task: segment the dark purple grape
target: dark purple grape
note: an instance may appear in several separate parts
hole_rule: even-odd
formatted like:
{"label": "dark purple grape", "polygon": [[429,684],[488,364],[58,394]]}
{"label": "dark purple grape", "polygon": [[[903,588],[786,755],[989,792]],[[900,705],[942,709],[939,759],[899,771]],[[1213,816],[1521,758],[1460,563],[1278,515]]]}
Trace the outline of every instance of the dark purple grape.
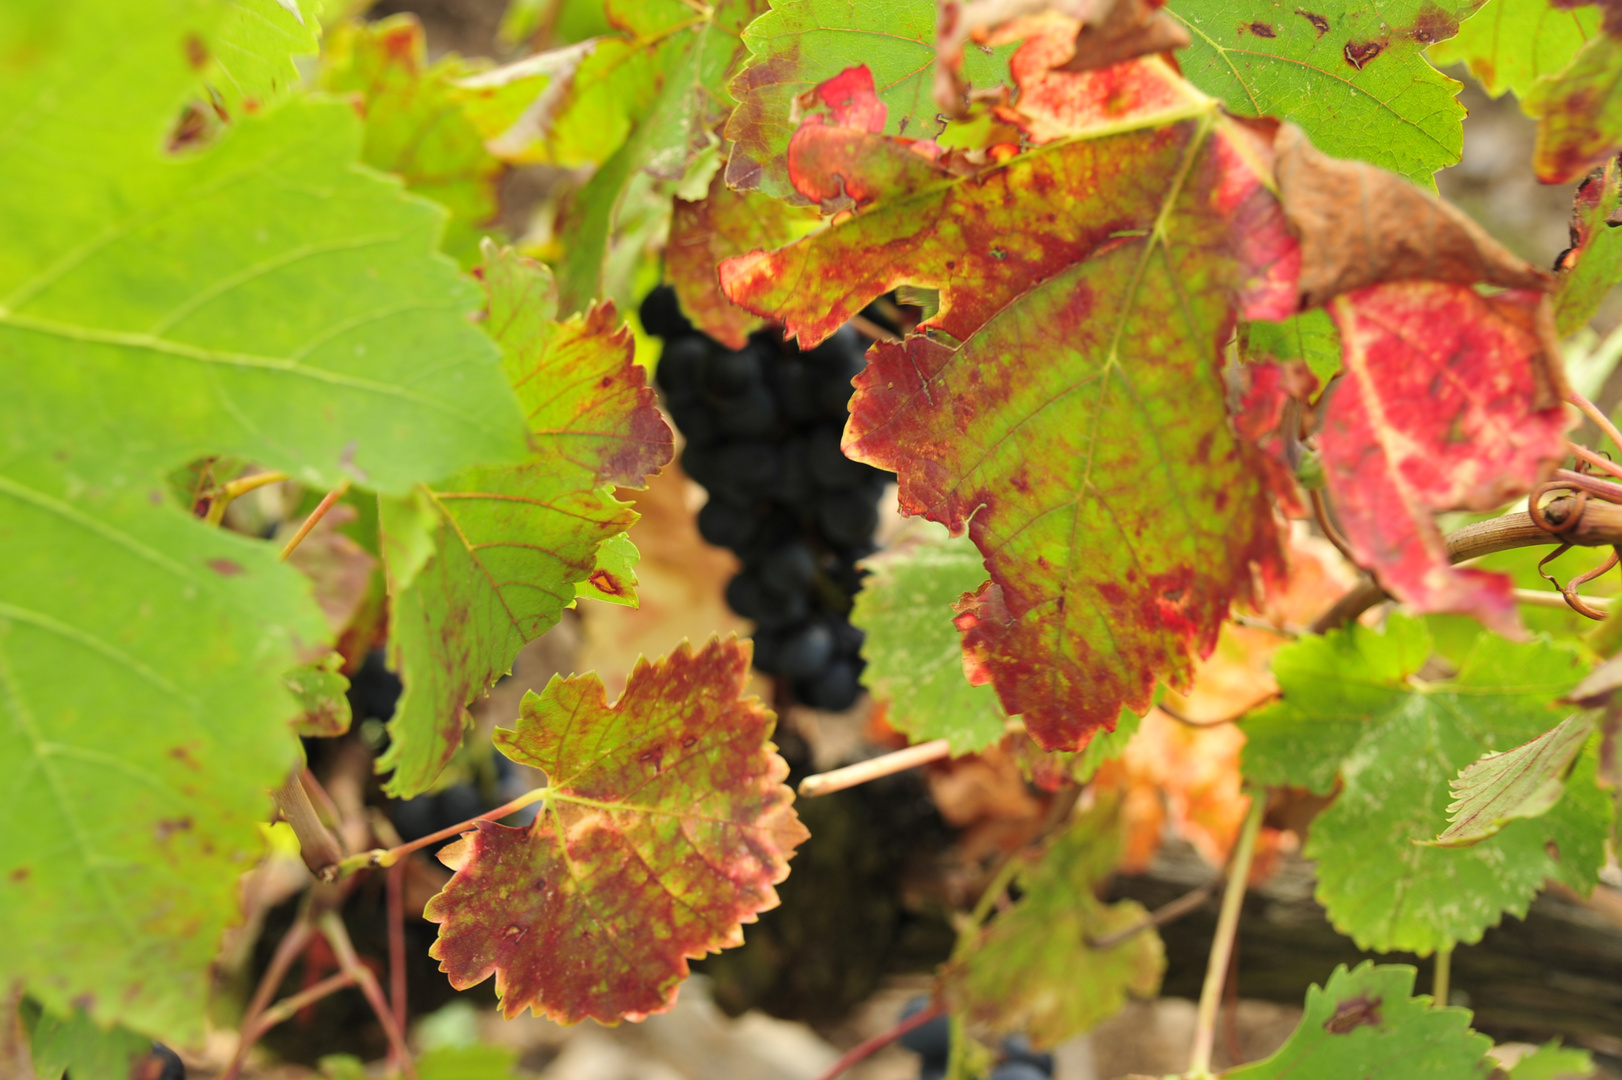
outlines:
{"label": "dark purple grape", "polygon": [[997,1065],[990,1073],[988,1080],[1049,1080],[1051,1072],[1043,1070],[1028,1061],[1016,1061],[1010,1060]]}
{"label": "dark purple grape", "polygon": [[644,299],[638,312],[643,328],[651,335],[669,339],[692,333],[694,327],[681,311],[674,289],[666,285],[662,285],[652,290]]}
{"label": "dark purple grape", "polygon": [[715,485],[721,478],[720,447],[716,445],[690,443],[683,448],[680,458],[680,465],[685,474],[707,488]]}
{"label": "dark purple grape", "polygon": [[726,400],[716,407],[716,423],[722,434],[732,438],[757,438],[769,435],[776,429],[779,421],[777,404],[772,395],[765,387],[756,385],[749,388],[742,397]]}
{"label": "dark purple grape", "polygon": [[[154,1042],[150,1053],[132,1064],[129,1074],[132,1080],[186,1080],[187,1071],[184,1063],[175,1051],[160,1043]],[[70,1080],[72,1074],[67,1074],[63,1080]]]}
{"label": "dark purple grape", "polygon": [[797,631],[785,638],[779,656],[780,672],[786,677],[798,680],[808,679],[821,673],[834,656],[835,640],[832,632],[823,621],[818,620],[807,624]]}
{"label": "dark purple grape", "polygon": [[758,517],[751,507],[717,498],[712,498],[699,511],[697,521],[699,532],[706,541],[717,546],[737,550],[749,544],[757,534],[760,524]]}
{"label": "dark purple grape", "polygon": [[816,577],[817,561],[810,549],[802,542],[794,542],[774,550],[761,561],[760,572],[761,586],[776,597],[789,597],[804,594]]}
{"label": "dark purple grape", "polygon": [[759,627],[753,636],[754,653],[753,658],[753,666],[758,670],[768,675],[780,675],[779,660],[783,637],[782,632],[771,628]]}
{"label": "dark purple grape", "polygon": [[873,503],[858,492],[838,491],[824,493],[818,497],[815,512],[816,525],[824,538],[836,545],[855,544],[872,535],[878,520],[878,512]]}
{"label": "dark purple grape", "polygon": [[807,458],[808,447],[803,439],[796,438],[780,443],[777,465],[777,472],[766,495],[774,501],[799,509],[808,508],[815,492]]}
{"label": "dark purple grape", "polygon": [[710,350],[708,340],[692,334],[668,341],[663,345],[655,373],[655,383],[671,402],[697,399],[701,393],[699,378],[701,368]]}
{"label": "dark purple grape", "polygon": [[770,443],[759,439],[724,443],[716,452],[717,481],[722,484],[732,484],[738,489],[752,492],[769,486],[777,470],[777,449]]}
{"label": "dark purple grape", "polygon": [[801,354],[812,364],[826,371],[848,371],[854,362],[858,371],[864,362],[863,358],[866,348],[866,341],[850,326],[842,326],[828,338],[814,348]]}
{"label": "dark purple grape", "polygon": [[734,576],[725,588],[725,598],[732,611],[746,619],[757,620],[761,611],[765,610],[768,602],[759,582],[752,573],[745,572]]}
{"label": "dark purple grape", "polygon": [[765,604],[755,621],[759,627],[787,630],[804,623],[812,614],[808,594],[802,593],[787,597],[778,596],[764,591]]}
{"label": "dark purple grape", "polygon": [[835,712],[850,708],[856,701],[860,693],[859,666],[850,659],[833,659],[821,673],[811,678],[805,678],[796,684],[796,695],[806,704],[814,708]]}
{"label": "dark purple grape", "polygon": [[786,357],[778,360],[771,368],[771,380],[781,413],[789,423],[799,426],[808,426],[820,418],[822,411],[819,404],[817,375],[807,363],[797,357]]}
{"label": "dark purple grape", "polygon": [[1001,1049],[1006,1061],[1027,1063],[1039,1070],[1044,1077],[1051,1076],[1056,1068],[1055,1057],[1050,1053],[1036,1051],[1031,1045],[1029,1040],[1025,1035],[1017,1033],[1004,1038]]}
{"label": "dark purple grape", "polygon": [[865,632],[845,620],[837,620],[833,627],[835,633],[837,653],[845,657],[857,657],[865,640]]}
{"label": "dark purple grape", "polygon": [[701,399],[668,402],[671,416],[689,446],[713,446],[721,439],[721,433],[719,423],[706,402]]}
{"label": "dark purple grape", "polygon": [[762,359],[760,350],[747,345],[742,351],[730,352],[717,350],[709,353],[700,369],[700,383],[705,393],[718,401],[740,397],[762,381]]}
{"label": "dark purple grape", "polygon": [[821,487],[831,490],[851,489],[861,486],[870,474],[868,467],[845,456],[840,446],[842,431],[838,426],[824,425],[813,430],[807,438],[807,463],[812,479]]}
{"label": "dark purple grape", "polygon": [[374,718],[382,720],[392,719],[403,685],[398,676],[386,667],[384,650],[372,649],[367,654],[360,668],[351,678],[348,695],[355,719]]}

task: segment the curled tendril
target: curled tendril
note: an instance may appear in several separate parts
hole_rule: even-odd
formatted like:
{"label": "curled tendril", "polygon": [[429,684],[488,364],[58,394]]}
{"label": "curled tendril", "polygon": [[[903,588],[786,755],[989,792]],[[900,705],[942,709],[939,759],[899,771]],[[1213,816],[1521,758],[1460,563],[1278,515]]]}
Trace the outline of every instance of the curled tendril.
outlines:
{"label": "curled tendril", "polygon": [[[1588,469],[1594,467],[1613,477],[1622,478],[1622,466],[1585,448],[1572,446],[1577,470],[1557,469],[1553,480],[1540,486],[1530,497],[1528,507],[1530,516],[1539,527],[1556,536],[1571,532],[1581,520],[1589,496],[1611,503],[1622,504],[1622,484],[1590,475]],[[1609,558],[1600,566],[1574,577],[1563,587],[1545,566],[1571,549],[1571,543],[1562,543],[1538,562],[1538,572],[1559,591],[1569,607],[1583,616],[1596,620],[1604,620],[1604,613],[1596,611],[1583,601],[1577,590],[1579,586],[1604,574],[1622,561],[1622,549],[1614,548]],[[1543,499],[1553,492],[1569,492],[1575,496],[1575,507],[1557,523],[1544,515]]]}

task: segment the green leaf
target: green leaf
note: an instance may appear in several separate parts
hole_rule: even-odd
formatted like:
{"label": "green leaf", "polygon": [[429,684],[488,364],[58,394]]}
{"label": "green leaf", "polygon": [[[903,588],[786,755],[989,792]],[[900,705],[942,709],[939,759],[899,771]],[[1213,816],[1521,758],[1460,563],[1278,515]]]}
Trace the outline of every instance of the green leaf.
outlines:
{"label": "green leaf", "polygon": [[741,925],[778,902],[774,886],[788,875],[788,859],[807,836],[791,805],[786,766],[769,740],[776,717],[746,693],[750,649],[729,638],[693,651],[686,643],[654,663],[639,659],[619,700],[610,706],[596,674],[552,679],[541,694],[526,693],[515,730],[497,729],[496,744],[511,760],[543,770],[550,781],[543,810],[530,827],[513,828],[484,821],[439,855],[456,873],[423,914],[441,927],[431,954],[459,990],[494,976],[502,1011],[510,1019],[528,1008],[562,1022],[636,1020],[671,1007],[689,959],[742,943]]}
{"label": "green leaf", "polygon": [[222,8],[183,2],[128,4],[112,0],[42,3],[30,20],[12,3],[0,15],[0,107],[11,120],[0,153],[0,235],[0,384],[0,457],[28,452],[63,456],[78,476],[134,477],[214,453],[238,455],[325,489],[344,477],[391,492],[481,461],[516,460],[523,451],[521,422],[489,342],[465,319],[479,299],[473,285],[435,255],[444,212],[401,194],[396,184],[356,167],[360,122],[346,103],[295,100],[224,127],[210,145],[172,157],[162,147],[194,81],[185,43],[212,40]]}
{"label": "green leaf", "polygon": [[337,737],[348,731],[352,720],[352,711],[347,697],[350,681],[340,672],[344,657],[337,653],[331,653],[321,661],[300,666],[287,673],[284,682],[304,710],[297,727],[298,735],[309,737]]}
{"label": "green leaf", "polygon": [[1524,1055],[1508,1070],[1509,1080],[1568,1080],[1573,1077],[1588,1077],[1595,1073],[1591,1054],[1586,1050],[1562,1047],[1557,1039],[1544,1044],[1531,1053]]}
{"label": "green leaf", "polygon": [[324,51],[320,86],[330,92],[359,94],[365,120],[364,162],[374,168],[401,176],[409,190],[433,200],[450,210],[450,219],[443,242],[444,249],[466,267],[478,263],[480,238],[492,231],[500,209],[497,186],[507,167],[486,149],[485,138],[466,113],[463,99],[469,92],[454,84],[474,69],[454,55],[428,66],[422,27],[413,15],[400,15],[374,23],[346,25],[335,32]]}
{"label": "green leaf", "polygon": [[[846,0],[774,0],[770,10],[748,25],[742,37],[751,55],[729,87],[738,104],[727,124],[726,137],[734,143],[726,172],[726,184],[740,191],[755,191],[797,203],[808,201],[789,183],[787,147],[799,121],[796,99],[857,63],[869,66],[888,114],[882,133],[913,138],[936,138],[946,129],[932,95],[936,58],[936,0],[892,0],[879,4],[853,4]],[[988,89],[1009,82],[1007,58],[1014,46],[1003,46],[989,53],[970,47],[966,51],[962,77],[976,89]]]}
{"label": "green leaf", "polygon": [[1248,324],[1247,357],[1270,357],[1279,361],[1302,360],[1317,378],[1321,390],[1341,369],[1341,343],[1339,333],[1329,315],[1323,309],[1312,309],[1281,323],[1257,322]]}
{"label": "green leaf", "polygon": [[[405,688],[389,727],[391,743],[378,768],[395,772],[385,787],[394,797],[410,797],[428,789],[460,743],[468,704],[508,671],[519,649],[552,627],[598,565],[599,546],[629,528],[638,515],[612,494],[612,487],[638,487],[672,456],[672,437],[633,358],[633,339],[610,303],[557,323],[551,278],[545,268],[486,242],[483,273],[491,297],[486,326],[502,347],[505,366],[531,425],[532,460],[522,465],[473,468],[421,490],[432,517],[422,518],[418,501],[397,545],[388,505],[383,520],[386,558],[398,547],[408,560],[400,575],[411,582],[393,593],[389,642],[391,666],[400,672]],[[434,554],[413,575],[404,573],[422,556],[422,528],[430,528]]]}
{"label": "green leaf", "polygon": [[1461,160],[1464,108],[1454,98],[1461,84],[1435,70],[1424,58],[1425,47],[1452,36],[1479,0],[1357,0],[1317,0],[1291,8],[1265,0],[1175,0],[1169,10],[1189,29],[1194,44],[1178,55],[1185,77],[1239,115],[1287,119],[1304,129],[1317,149],[1336,157],[1363,159],[1431,188],[1433,172]]}
{"label": "green leaf", "polygon": [[1622,52],[1622,26],[1614,26],[1590,39],[1563,70],[1539,78],[1523,102],[1523,111],[1539,119],[1533,166],[1539,180],[1549,184],[1574,182],[1618,153],[1622,146]]}
{"label": "green leaf", "polygon": [[633,608],[638,606],[635,567],[640,558],[640,553],[626,533],[620,533],[602,542],[597,551],[594,567],[589,576],[575,585],[576,599],[585,598]]}
{"label": "green leaf", "polygon": [[1471,1014],[1466,1009],[1434,1006],[1428,996],[1412,996],[1415,968],[1404,965],[1381,965],[1365,962],[1349,972],[1343,964],[1335,969],[1324,989],[1314,985],[1308,990],[1302,1020],[1287,1042],[1269,1058],[1221,1073],[1223,1080],[1282,1080],[1287,1077],[1309,1077],[1319,1080],[1483,1080],[1493,1071],[1487,1055],[1492,1040],[1469,1029]]}
{"label": "green leaf", "polygon": [[1607,162],[1599,176],[1586,179],[1575,193],[1571,232],[1575,238],[1574,250],[1563,261],[1576,263],[1561,273],[1560,288],[1554,299],[1556,329],[1562,336],[1574,333],[1586,325],[1616,284],[1622,283],[1622,227],[1607,224],[1608,220],[1622,221],[1622,165],[1614,160]]}
{"label": "green leaf", "polygon": [[1579,713],[1567,718],[1554,728],[1532,740],[1505,752],[1488,754],[1467,766],[1449,786],[1454,802],[1448,806],[1449,826],[1432,843],[1442,847],[1465,847],[1495,835],[1511,820],[1540,817],[1556,805],[1565,792],[1565,781],[1575,759],[1596,727],[1593,716]]}
{"label": "green leaf", "polygon": [[62,1080],[65,1071],[71,1070],[71,1080],[131,1080],[135,1066],[152,1052],[152,1040],[120,1026],[104,1029],[96,1025],[82,1010],[76,1009],[65,1017],[40,1009],[36,1003],[25,999],[19,1007],[25,1022],[32,1027],[30,1048],[34,1073],[43,1080]]}
{"label": "green leaf", "polygon": [[1464,62],[1489,95],[1496,98],[1508,90],[1524,100],[1540,76],[1555,73],[1568,64],[1583,44],[1598,32],[1601,14],[1597,8],[1561,8],[1545,0],[1488,0],[1461,24],[1457,37],[1431,46],[1426,55],[1438,68]]}
{"label": "green leaf", "polygon": [[1586,892],[1603,862],[1604,797],[1580,771],[1570,782],[1567,799],[1542,819],[1513,822],[1492,838],[1469,848],[1451,849],[1420,845],[1441,831],[1447,816],[1449,780],[1485,752],[1509,749],[1541,733],[1557,719],[1553,701],[1576,682],[1581,669],[1576,652],[1543,641],[1519,645],[1482,632],[1454,680],[1426,681],[1417,676],[1431,652],[1429,634],[1421,621],[1393,615],[1384,634],[1359,626],[1290,644],[1275,654],[1274,668],[1284,699],[1245,720],[1244,774],[1255,784],[1288,784],[1328,793],[1338,776],[1342,787],[1331,806],[1315,820],[1305,854],[1318,863],[1318,895],[1335,927],[1365,948],[1419,952],[1475,941],[1507,911],[1519,916],[1549,876]]}
{"label": "green leaf", "polygon": [[288,96],[300,86],[301,78],[292,57],[315,55],[319,50],[321,0],[230,0],[230,13],[224,20],[213,47],[216,69],[205,73],[205,79],[219,95],[219,102],[231,117],[262,110]]}
{"label": "green leaf", "polygon": [[1152,998],[1157,994],[1166,964],[1160,935],[1151,926],[1101,950],[1092,941],[1144,923],[1149,914],[1134,900],[1108,904],[1096,899],[1095,889],[1118,863],[1121,834],[1115,805],[1105,803],[1083,816],[1019,872],[1020,900],[977,933],[943,970],[946,995],[969,1022],[985,1024],[998,1033],[1025,1032],[1036,1045],[1049,1047],[1088,1030],[1118,1012],[1129,998]]}
{"label": "green leaf", "polygon": [[0,876],[0,921],[10,932],[0,960],[0,984],[22,983],[50,1011],[65,1015],[81,1005],[98,1025],[118,1023],[181,1044],[201,1039],[212,963],[225,928],[239,919],[238,880],[263,851],[258,826],[271,812],[267,790],[280,784],[300,754],[289,723],[299,712],[280,675],[300,662],[300,651],[323,644],[329,632],[303,578],[262,542],[204,527],[165,499],[161,475],[129,488],[88,487],[65,468],[27,468],[0,466]]}
{"label": "green leaf", "polygon": [[498,1046],[468,1046],[430,1050],[417,1058],[415,1064],[420,1080],[511,1080],[518,1055],[516,1050]]}
{"label": "green leaf", "polygon": [[887,721],[915,742],[947,738],[955,755],[978,751],[1003,738],[1006,717],[990,685],[971,686],[964,675],[962,636],[953,621],[953,604],[982,585],[987,577],[980,555],[968,537],[951,538],[943,527],[926,523],[917,540],[868,559],[864,564],[871,572],[855,600],[850,622],[867,632],[862,652],[867,663],[863,680],[875,697],[888,703]]}

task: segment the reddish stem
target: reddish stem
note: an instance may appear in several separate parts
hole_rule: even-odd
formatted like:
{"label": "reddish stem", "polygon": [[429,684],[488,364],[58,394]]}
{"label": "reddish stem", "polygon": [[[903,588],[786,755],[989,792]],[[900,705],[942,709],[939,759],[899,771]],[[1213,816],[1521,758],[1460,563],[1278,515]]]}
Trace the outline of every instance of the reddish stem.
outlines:
{"label": "reddish stem", "polygon": [[339,867],[340,875],[346,875],[365,868],[391,867],[410,853],[469,831],[478,821],[497,820],[545,798],[548,788],[538,788],[488,812],[415,840],[386,849],[375,849],[347,857]]}
{"label": "reddish stem", "polygon": [[865,1040],[841,1056],[829,1069],[819,1076],[816,1080],[833,1080],[852,1067],[896,1040],[941,1015],[944,1010],[938,1005],[931,1006],[906,1019],[889,1029]]}
{"label": "reddish stem", "polygon": [[326,494],[284,547],[279,557],[284,562],[349,488],[350,481],[346,479]]}
{"label": "reddish stem", "polygon": [[293,963],[308,944],[315,932],[306,912],[301,912],[299,918],[282,938],[251,999],[241,1021],[238,1049],[219,1080],[236,1080],[249,1052],[259,1037],[258,1024]]}
{"label": "reddish stem", "polygon": [[1613,444],[1622,447],[1622,434],[1606,415],[1590,400],[1577,391],[1567,388],[1567,400],[1578,407],[1598,427],[1600,431],[1612,440]]}
{"label": "reddish stem", "polygon": [[420,1080],[405,1042],[403,1027],[397,1024],[375,976],[359,959],[341,919],[336,912],[329,912],[321,917],[320,929],[332,947],[341,969],[358,984],[382,1026],[390,1044],[391,1056],[397,1060],[410,1080]]}
{"label": "reddish stem", "polygon": [[407,990],[405,944],[403,921],[403,878],[408,862],[402,861],[387,869],[385,878],[389,949],[390,1001],[396,1025],[404,1031],[407,1021]]}

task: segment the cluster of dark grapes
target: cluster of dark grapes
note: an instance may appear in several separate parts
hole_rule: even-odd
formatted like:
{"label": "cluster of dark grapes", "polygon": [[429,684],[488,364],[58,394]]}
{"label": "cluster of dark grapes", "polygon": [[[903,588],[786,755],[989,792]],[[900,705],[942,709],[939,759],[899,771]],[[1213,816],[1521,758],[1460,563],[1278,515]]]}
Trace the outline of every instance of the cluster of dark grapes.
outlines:
{"label": "cluster of dark grapes", "polygon": [[788,681],[796,699],[815,708],[838,711],[853,705],[860,688],[862,634],[846,618],[862,575],[855,562],[872,552],[880,495],[892,475],[848,459],[839,448],[854,378],[865,366],[863,339],[847,326],[814,349],[802,352],[772,327],[755,332],[742,349],[733,351],[694,330],[677,305],[673,291],[664,286],[650,293],[640,309],[644,327],[664,341],[655,381],[686,444],[680,459],[685,472],[710,492],[698,516],[698,528],[707,542],[735,551],[745,566],[725,590],[729,607],[755,623],[755,668]]}
{"label": "cluster of dark grapes", "polygon": [[[898,1041],[901,1046],[919,1055],[921,1059],[920,1080],[941,1080],[946,1074],[950,1051],[950,1021],[942,1014],[904,1034]],[[1004,1039],[999,1049],[1000,1059],[988,1075],[988,1080],[1050,1080],[1055,1070],[1055,1060],[1051,1054],[1035,1052],[1023,1035],[1013,1035]],[[902,1019],[910,1018],[928,1006],[928,998],[918,997],[908,1002],[902,1013]]]}

